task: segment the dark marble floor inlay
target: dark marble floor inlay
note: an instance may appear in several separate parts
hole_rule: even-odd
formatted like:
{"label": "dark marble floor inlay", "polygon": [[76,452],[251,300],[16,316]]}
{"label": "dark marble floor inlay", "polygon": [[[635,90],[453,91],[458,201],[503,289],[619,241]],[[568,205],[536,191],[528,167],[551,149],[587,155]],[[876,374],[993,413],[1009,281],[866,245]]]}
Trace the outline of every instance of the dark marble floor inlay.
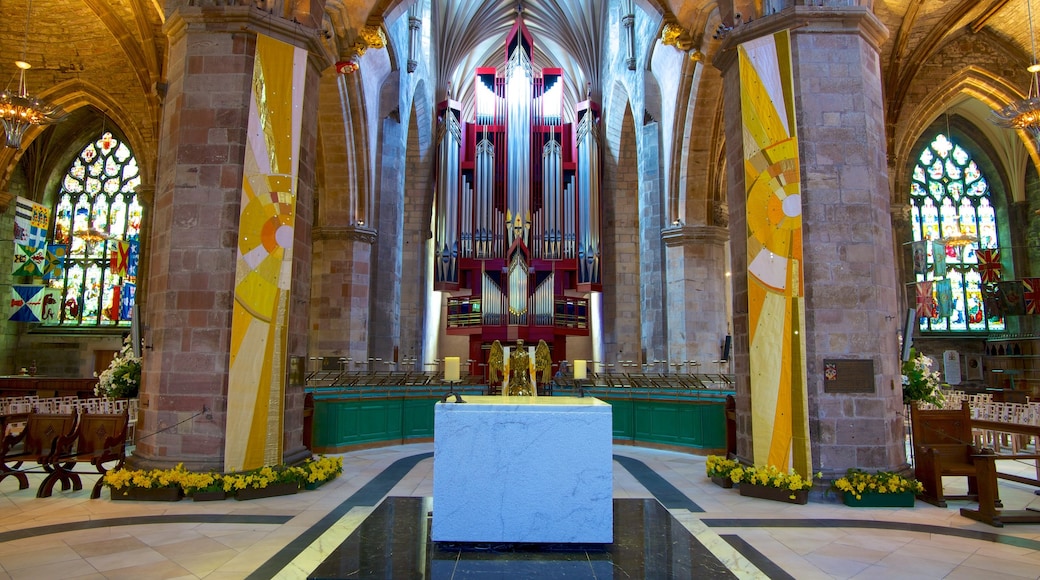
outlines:
{"label": "dark marble floor inlay", "polygon": [[612,458],[633,475],[639,483],[651,493],[668,509],[686,509],[692,512],[705,512],[702,508],[677,488],[640,460],[618,454],[614,454]]}
{"label": "dark marble floor inlay", "polygon": [[935,525],[895,521],[845,519],[791,518],[702,518],[701,523],[714,528],[764,528],[768,527],[811,528],[853,528],[886,529],[917,532],[965,538],[1015,546],[1040,551],[1040,541],[1005,534]]}
{"label": "dark marble floor inlay", "polygon": [[479,578],[597,579],[608,578],[736,578],[727,568],[655,499],[614,499],[614,542],[610,544],[576,545],[562,544],[512,544],[438,543],[430,540],[430,498],[391,497],[384,500],[369,516],[309,577],[316,579],[384,579],[407,578],[452,579]]}

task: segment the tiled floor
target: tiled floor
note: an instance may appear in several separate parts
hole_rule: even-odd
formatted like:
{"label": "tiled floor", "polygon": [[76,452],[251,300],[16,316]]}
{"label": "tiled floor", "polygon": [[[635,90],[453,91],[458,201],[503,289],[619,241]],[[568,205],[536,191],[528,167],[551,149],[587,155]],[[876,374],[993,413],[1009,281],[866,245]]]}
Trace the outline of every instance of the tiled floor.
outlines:
{"label": "tiled floor", "polygon": [[[318,490],[284,497],[245,501],[155,503],[126,501],[88,500],[89,491],[57,492],[50,498],[35,498],[35,484],[22,491],[11,478],[0,483],[0,578],[306,578],[354,533],[385,497],[426,498],[432,496],[432,444],[416,444],[344,454],[345,475]],[[794,505],[741,497],[736,490],[720,489],[704,477],[704,457],[626,446],[614,446],[614,498],[657,498],[674,518],[737,577],[746,578],[1040,578],[1040,525],[1016,525],[998,529],[961,517],[959,509],[974,504],[953,501],[945,510],[919,501],[913,509],[869,509],[844,507],[834,496],[814,495],[808,505]],[[1001,480],[1001,496],[1007,509],[1040,508],[1040,498],[1027,486]],[[1001,470],[1035,474],[1033,465],[1002,461]],[[948,490],[959,484],[951,479]]]}

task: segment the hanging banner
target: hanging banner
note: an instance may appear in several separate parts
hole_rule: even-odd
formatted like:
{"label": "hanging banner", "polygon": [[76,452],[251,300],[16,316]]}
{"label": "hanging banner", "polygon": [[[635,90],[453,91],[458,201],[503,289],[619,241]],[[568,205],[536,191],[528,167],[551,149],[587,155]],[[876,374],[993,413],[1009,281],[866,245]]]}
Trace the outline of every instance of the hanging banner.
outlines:
{"label": "hanging banner", "polygon": [[40,286],[11,285],[11,313],[8,321],[23,322],[40,322],[47,288]]}
{"label": "hanging banner", "polygon": [[50,208],[36,203],[29,199],[21,197],[16,197],[16,204],[14,226],[14,244],[29,246],[36,248],[42,248],[46,246],[47,238],[47,231],[50,219]]}
{"label": "hanging banner", "polygon": [[933,273],[935,278],[942,278],[946,276],[947,268],[946,252],[945,250],[946,246],[942,243],[938,242],[932,242]]}
{"label": "hanging banner", "polygon": [[922,241],[916,241],[911,243],[913,266],[914,275],[926,276],[928,272],[928,253],[931,242],[926,240]]}
{"label": "hanging banner", "polygon": [[224,471],[237,471],[280,463],[282,459],[283,414],[286,377],[289,303],[292,282],[292,265],[303,104],[308,52],[259,33],[257,37],[242,190],[228,380],[227,421]]}
{"label": "hanging banner", "polygon": [[1005,316],[1016,315],[1024,315],[1026,311],[1025,306],[1023,292],[1023,286],[1021,280],[1012,280],[1010,281],[1003,281],[998,283],[1001,306],[1001,310]]}
{"label": "hanging banner", "polygon": [[802,240],[802,201],[800,191],[799,157],[789,34],[786,30],[741,44],[738,48],[746,199],[749,333],[749,355],[754,463],[758,465],[791,466],[804,477],[810,477],[812,469],[809,442],[804,319],[805,315]]}
{"label": "hanging banner", "polygon": [[1032,315],[1040,314],[1040,278],[1026,278],[1022,280],[1023,288],[1023,295],[1025,306],[1025,314]]}
{"label": "hanging banner", "polygon": [[57,279],[59,280],[64,278],[65,270],[65,258],[68,251],[68,246],[61,244],[52,244],[47,246],[46,258],[44,263],[43,272],[43,276],[44,280]]}
{"label": "hanging banner", "polygon": [[29,277],[36,277],[43,276],[46,260],[46,252],[44,248],[20,244],[16,244],[14,248],[12,271],[12,276]]}
{"label": "hanging banner", "polygon": [[992,283],[1000,281],[1001,277],[1001,258],[999,249],[980,249],[975,251],[978,259],[978,268],[982,283]]}
{"label": "hanging banner", "polygon": [[951,316],[953,309],[953,298],[952,285],[950,279],[943,279],[935,282],[937,309],[936,307],[937,316],[946,318]]}
{"label": "hanging banner", "polygon": [[929,281],[927,282],[920,282],[916,283],[916,310],[918,317],[935,318],[937,315],[935,301],[932,292],[933,283]]}
{"label": "hanging banner", "polygon": [[109,244],[111,249],[110,254],[110,263],[109,268],[111,273],[118,276],[123,277],[127,276],[127,273],[129,261],[130,243],[122,240],[110,240]]}

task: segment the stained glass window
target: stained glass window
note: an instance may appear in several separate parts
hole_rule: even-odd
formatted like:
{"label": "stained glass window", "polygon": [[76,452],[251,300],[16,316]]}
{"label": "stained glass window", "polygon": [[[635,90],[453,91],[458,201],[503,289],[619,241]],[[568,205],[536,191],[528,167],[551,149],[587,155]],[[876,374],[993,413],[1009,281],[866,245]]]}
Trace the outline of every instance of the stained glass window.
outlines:
{"label": "stained glass window", "polygon": [[990,199],[990,190],[986,177],[968,152],[944,134],[939,134],[921,151],[911,176],[909,206],[914,249],[914,273],[916,283],[931,282],[930,288],[917,284],[912,296],[917,295],[918,302],[930,290],[935,306],[932,316],[919,317],[921,331],[984,332],[1005,330],[1005,321],[994,301],[999,295],[999,283],[987,267],[980,271],[980,255],[984,266],[995,258],[999,260],[999,246],[995,212]]}
{"label": "stained glass window", "polygon": [[48,281],[60,303],[60,316],[52,324],[87,327],[129,325],[135,294],[142,210],[136,192],[140,177],[136,159],[128,146],[117,139],[108,131],[82,150],[64,176],[55,209],[52,248],[59,253],[64,253],[64,271]]}

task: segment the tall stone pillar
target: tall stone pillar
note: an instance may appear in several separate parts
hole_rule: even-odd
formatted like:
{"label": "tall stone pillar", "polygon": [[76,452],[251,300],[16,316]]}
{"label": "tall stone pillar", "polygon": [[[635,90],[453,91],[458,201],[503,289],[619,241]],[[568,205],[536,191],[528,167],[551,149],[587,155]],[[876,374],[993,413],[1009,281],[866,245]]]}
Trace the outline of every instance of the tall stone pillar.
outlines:
{"label": "tall stone pillar", "polygon": [[311,337],[312,349],[326,358],[344,358],[344,370],[354,370],[367,363],[368,352],[369,320],[368,309],[371,289],[372,247],[376,239],[376,231],[362,226],[323,226],[314,229],[314,296],[311,305],[312,328]]}
{"label": "tall stone pillar", "polygon": [[[141,410],[134,464],[144,467],[167,467],[183,462],[188,469],[223,470],[227,434],[228,388],[241,211],[250,107],[254,94],[254,60],[259,33],[304,49],[310,54],[301,88],[305,94],[299,143],[295,215],[290,239],[279,229],[278,245],[292,244],[291,283],[285,304],[287,334],[284,351],[276,354],[277,361],[257,361],[287,369],[298,368],[306,356],[317,121],[317,89],[320,72],[329,65],[314,29],[249,6],[182,6],[166,20],[165,31],[169,38],[168,87],[164,108],[151,225],[148,290]],[[280,444],[281,461],[291,462],[309,454],[302,444],[303,385],[300,372],[287,371],[285,379],[276,379],[284,389],[272,408],[282,407]]]}
{"label": "tall stone pillar", "polygon": [[750,458],[752,451],[750,384],[749,321],[748,229],[738,44],[790,29],[794,111],[797,117],[805,313],[804,328],[809,437],[813,470],[835,477],[850,467],[892,469],[905,465],[905,458],[897,331],[901,321],[891,227],[879,48],[888,32],[866,6],[820,7],[798,5],[730,30],[714,63],[724,74],[727,161],[734,292],[734,359],[738,385],[738,454]]}
{"label": "tall stone pillar", "polygon": [[668,359],[673,366],[693,361],[700,365],[684,365],[679,369],[686,372],[715,372],[719,370],[714,362],[721,357],[720,346],[727,333],[727,318],[726,285],[729,280],[722,275],[727,269],[725,244],[728,239],[727,229],[716,226],[677,226],[665,229],[662,236],[665,247],[667,275],[666,307],[669,314],[668,337]]}

